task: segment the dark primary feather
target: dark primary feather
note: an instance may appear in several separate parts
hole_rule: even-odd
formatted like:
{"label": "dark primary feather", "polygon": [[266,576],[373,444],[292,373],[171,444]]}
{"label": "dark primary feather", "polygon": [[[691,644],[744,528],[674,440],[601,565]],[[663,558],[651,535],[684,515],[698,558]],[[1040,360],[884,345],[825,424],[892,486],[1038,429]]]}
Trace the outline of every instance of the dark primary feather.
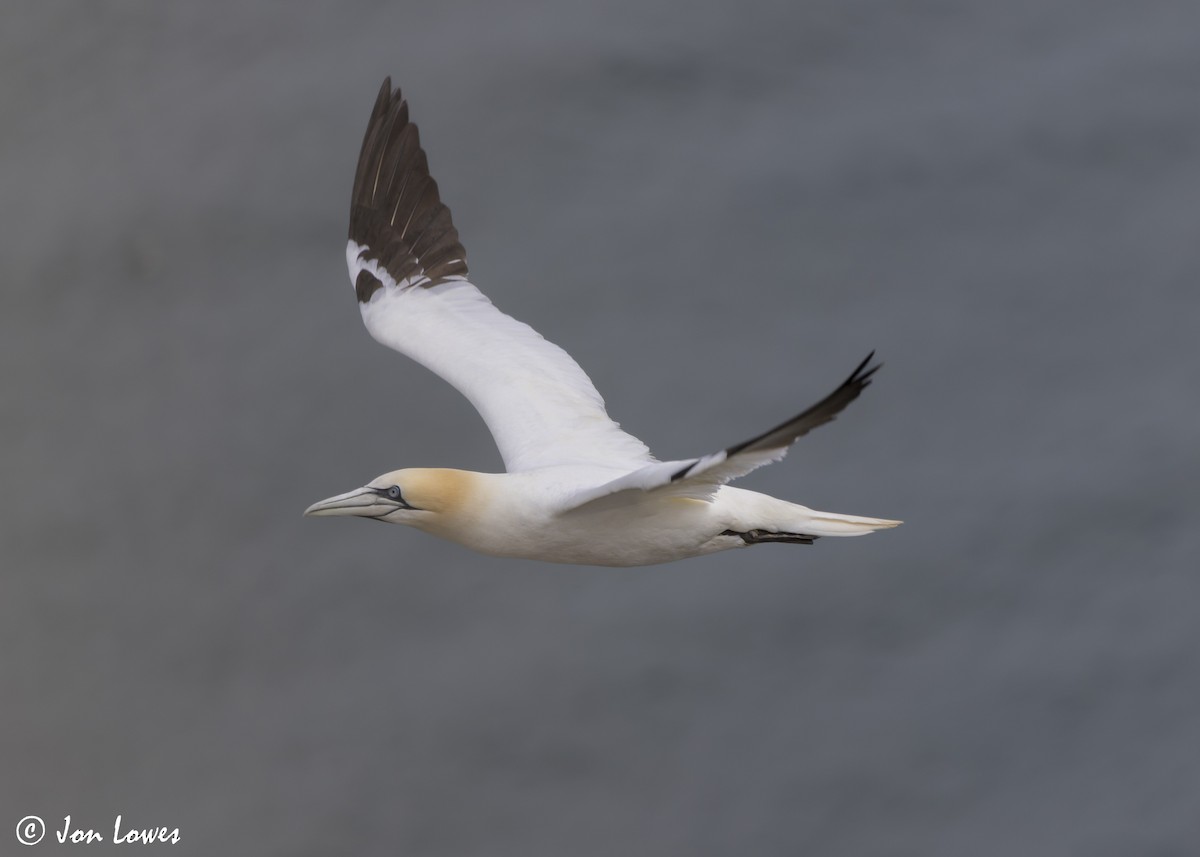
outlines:
{"label": "dark primary feather", "polygon": [[[420,145],[417,126],[409,121],[407,104],[398,88],[392,91],[390,77],[383,82],[365,133],[353,187],[349,239],[369,249],[362,256],[379,262],[398,284],[407,279],[417,286],[430,287],[467,273],[466,255],[447,207],[441,202],[436,181],[430,176],[426,156]],[[359,300],[366,303],[382,283],[369,274],[358,278],[355,288]]]}
{"label": "dark primary feather", "polygon": [[876,352],[872,351],[836,390],[817,403],[791,419],[748,441],[729,447],[722,452],[714,455],[691,460],[670,475],[670,481],[675,482],[720,468],[739,454],[785,449],[808,432],[832,420],[871,383],[871,377],[883,364],[867,367]]}
{"label": "dark primary feather", "polygon": [[831,421],[871,383],[871,377],[883,364],[867,367],[876,352],[872,351],[836,390],[817,403],[795,417],[752,439],[728,448],[725,452],[729,458],[739,453],[786,447],[813,429]]}

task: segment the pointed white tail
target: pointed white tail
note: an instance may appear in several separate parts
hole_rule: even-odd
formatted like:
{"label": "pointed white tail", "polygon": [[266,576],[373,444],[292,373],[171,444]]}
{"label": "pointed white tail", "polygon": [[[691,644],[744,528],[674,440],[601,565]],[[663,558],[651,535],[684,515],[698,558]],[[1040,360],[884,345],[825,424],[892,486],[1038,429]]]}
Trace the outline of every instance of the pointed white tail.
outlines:
{"label": "pointed white tail", "polygon": [[811,510],[800,525],[802,532],[816,536],[845,537],[863,535],[877,530],[892,528],[900,525],[903,521],[840,514]]}

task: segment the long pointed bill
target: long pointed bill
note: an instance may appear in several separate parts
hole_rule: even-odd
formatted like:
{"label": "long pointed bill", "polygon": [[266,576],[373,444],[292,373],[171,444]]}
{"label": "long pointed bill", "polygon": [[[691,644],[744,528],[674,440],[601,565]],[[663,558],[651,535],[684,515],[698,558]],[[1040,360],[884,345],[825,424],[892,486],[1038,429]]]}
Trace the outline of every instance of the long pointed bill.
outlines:
{"label": "long pointed bill", "polygon": [[348,516],[381,517],[397,509],[398,505],[381,496],[369,487],[364,487],[317,502],[304,511],[304,516]]}

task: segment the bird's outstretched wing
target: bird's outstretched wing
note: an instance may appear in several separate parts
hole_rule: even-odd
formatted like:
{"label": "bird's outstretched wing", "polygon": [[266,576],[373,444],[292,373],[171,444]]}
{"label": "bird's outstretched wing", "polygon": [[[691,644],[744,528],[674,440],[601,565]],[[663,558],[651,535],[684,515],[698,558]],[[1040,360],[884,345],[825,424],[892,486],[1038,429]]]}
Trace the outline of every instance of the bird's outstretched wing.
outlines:
{"label": "bird's outstretched wing", "polygon": [[620,505],[635,496],[630,492],[656,492],[698,499],[710,499],[720,486],[766,464],[782,459],[794,442],[812,430],[832,420],[870,384],[872,376],[883,364],[869,365],[874,356],[872,351],[839,387],[820,401],[789,420],[751,439],[707,456],[684,460],[651,463],[599,487],[582,492],[572,498],[566,511],[572,512]]}
{"label": "bird's outstretched wing", "polygon": [[353,189],[347,262],[366,328],[376,340],[402,353],[436,373],[466,396],[484,418],[510,473],[548,466],[588,464],[636,468],[655,460],[641,441],[619,429],[606,413],[602,397],[572,357],[525,324],[499,311],[467,278],[465,252],[421,149],[416,125],[409,121],[407,103],[387,78],[383,83],[364,136]]}

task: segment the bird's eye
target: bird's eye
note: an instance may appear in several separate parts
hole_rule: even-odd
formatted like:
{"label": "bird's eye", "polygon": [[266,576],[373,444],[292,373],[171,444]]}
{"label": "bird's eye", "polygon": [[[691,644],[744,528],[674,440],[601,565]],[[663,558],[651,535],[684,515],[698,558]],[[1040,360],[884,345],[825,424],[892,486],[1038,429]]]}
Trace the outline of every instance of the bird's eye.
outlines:
{"label": "bird's eye", "polygon": [[400,487],[393,484],[387,491],[387,496],[393,500],[400,500],[402,495]]}

